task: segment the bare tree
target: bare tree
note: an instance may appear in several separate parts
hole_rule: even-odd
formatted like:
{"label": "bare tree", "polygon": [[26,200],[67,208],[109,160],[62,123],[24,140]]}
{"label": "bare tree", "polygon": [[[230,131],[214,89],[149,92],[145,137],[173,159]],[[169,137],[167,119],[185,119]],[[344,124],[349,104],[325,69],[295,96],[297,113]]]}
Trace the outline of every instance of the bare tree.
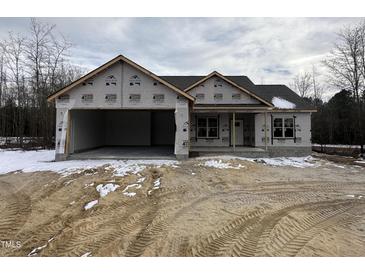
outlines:
{"label": "bare tree", "polygon": [[319,74],[317,69],[315,65],[312,65],[312,73],[311,77],[312,81],[312,86],[313,98],[315,103],[322,99],[323,91],[323,87],[319,81],[318,80]]}
{"label": "bare tree", "polygon": [[4,66],[5,61],[4,54],[5,56],[4,51],[1,45],[0,43],[0,107],[1,109],[3,98],[4,80],[4,75],[5,71]]}
{"label": "bare tree", "polygon": [[21,65],[23,61],[25,38],[19,35],[14,35],[13,33],[9,33],[9,39],[3,45],[5,55],[6,65],[7,68],[10,73],[8,79],[11,85],[11,91],[17,108],[13,108],[15,120],[13,124],[13,130],[16,136],[19,140],[20,146],[23,146],[24,124],[24,110],[25,94],[24,71],[21,69],[25,66]]}
{"label": "bare tree", "polygon": [[29,32],[25,36],[10,34],[6,39],[0,42],[0,136],[15,136],[19,137],[21,146],[23,141],[22,135],[37,137],[37,145],[46,146],[51,146],[54,134],[55,112],[54,104],[48,104],[46,99],[49,94],[63,87],[81,76],[81,69],[70,63],[68,54],[71,44],[60,34],[55,32],[55,26],[47,24],[35,19],[31,19]]}
{"label": "bare tree", "polygon": [[312,77],[310,73],[306,72],[304,73],[300,73],[296,75],[293,79],[292,87],[302,98],[307,97],[309,97],[311,88],[312,86]]}
{"label": "bare tree", "polygon": [[362,64],[365,64],[364,48],[365,48],[364,42],[365,38],[364,23],[344,28],[343,30],[338,33],[338,42],[334,43],[334,48],[330,53],[326,60],[323,61],[324,65],[329,69],[330,75],[330,79],[333,85],[343,89],[349,90],[352,92],[357,112],[357,134],[358,136],[357,141],[361,146],[361,153],[364,153],[363,147],[364,141],[364,131],[362,121],[362,102],[361,93],[363,92],[365,84],[364,79],[365,73]]}
{"label": "bare tree", "polygon": [[360,46],[359,53],[359,66],[360,74],[362,78],[363,83],[361,87],[363,90],[364,93],[365,81],[365,21],[363,21],[359,26],[359,48]]}

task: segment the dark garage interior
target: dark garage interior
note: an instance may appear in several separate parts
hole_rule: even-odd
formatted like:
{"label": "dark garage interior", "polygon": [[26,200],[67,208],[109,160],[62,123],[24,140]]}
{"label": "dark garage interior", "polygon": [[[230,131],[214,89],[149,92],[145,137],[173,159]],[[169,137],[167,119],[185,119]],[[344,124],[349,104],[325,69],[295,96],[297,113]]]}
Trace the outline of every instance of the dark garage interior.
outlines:
{"label": "dark garage interior", "polygon": [[174,156],[175,130],[175,119],[173,110],[71,110],[71,126],[69,150],[70,152],[70,158],[79,159],[85,159],[116,158],[121,159],[140,158],[164,158]]}

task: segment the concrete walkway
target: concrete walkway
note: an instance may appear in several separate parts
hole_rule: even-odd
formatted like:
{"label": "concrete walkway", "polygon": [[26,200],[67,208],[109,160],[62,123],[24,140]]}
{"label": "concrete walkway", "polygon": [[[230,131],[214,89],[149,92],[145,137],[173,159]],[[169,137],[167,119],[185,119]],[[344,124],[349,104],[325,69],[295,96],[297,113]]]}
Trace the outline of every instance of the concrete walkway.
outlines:
{"label": "concrete walkway", "polygon": [[93,159],[176,159],[174,153],[174,146],[132,146],[130,147],[103,147],[72,154],[69,157],[70,160]]}

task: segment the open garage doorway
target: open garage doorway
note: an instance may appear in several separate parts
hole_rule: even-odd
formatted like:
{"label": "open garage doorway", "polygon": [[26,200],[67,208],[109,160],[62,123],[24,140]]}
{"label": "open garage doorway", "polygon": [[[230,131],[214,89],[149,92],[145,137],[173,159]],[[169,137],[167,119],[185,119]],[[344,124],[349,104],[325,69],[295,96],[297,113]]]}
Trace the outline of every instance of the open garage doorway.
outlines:
{"label": "open garage doorway", "polygon": [[175,130],[175,123],[174,110],[72,110],[70,117],[71,124],[69,150],[70,154],[69,159],[165,159],[174,157]]}

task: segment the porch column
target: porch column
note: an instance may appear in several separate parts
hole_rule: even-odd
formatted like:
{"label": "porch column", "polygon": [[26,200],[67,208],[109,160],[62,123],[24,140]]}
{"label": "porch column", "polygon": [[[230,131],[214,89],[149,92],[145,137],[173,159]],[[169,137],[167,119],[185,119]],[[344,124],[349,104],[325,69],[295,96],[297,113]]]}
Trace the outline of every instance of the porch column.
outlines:
{"label": "porch column", "polygon": [[185,103],[183,104],[180,102],[176,102],[175,117],[176,130],[175,137],[175,143],[174,152],[175,154],[177,159],[180,160],[187,159],[189,154],[189,134],[190,129],[189,120],[190,119],[189,114],[189,106],[187,101],[185,99]]}
{"label": "porch column", "polygon": [[265,110],[264,117],[264,130],[265,146],[265,150],[267,150],[267,113]]}
{"label": "porch column", "polygon": [[236,141],[236,136],[235,121],[235,112],[231,113],[233,114],[232,121],[232,135],[233,133],[232,139],[233,151],[235,151]]}

